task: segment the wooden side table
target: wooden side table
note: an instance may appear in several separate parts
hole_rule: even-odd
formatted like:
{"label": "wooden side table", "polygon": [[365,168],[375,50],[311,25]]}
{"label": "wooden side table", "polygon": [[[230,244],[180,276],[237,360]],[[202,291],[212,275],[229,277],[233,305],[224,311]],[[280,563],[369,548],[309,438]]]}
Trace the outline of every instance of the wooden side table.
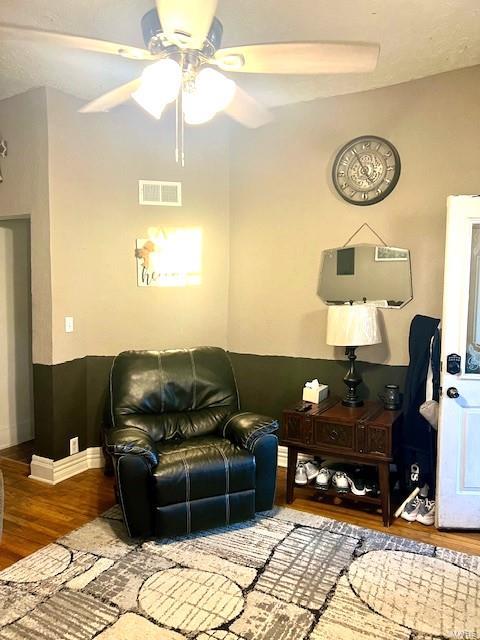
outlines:
{"label": "wooden side table", "polygon": [[[328,457],[378,467],[380,496],[341,494],[341,498],[348,498],[381,506],[384,526],[390,526],[390,481],[389,466],[392,460],[401,412],[385,410],[379,402],[366,401],[363,407],[351,408],[343,406],[338,398],[332,397],[318,404],[311,404],[306,411],[300,411],[298,406],[284,411],[280,440],[280,444],[288,447],[287,496],[287,503],[292,503],[294,499],[295,476],[298,453],[305,453],[313,456]],[[322,494],[338,495],[332,488]]]}

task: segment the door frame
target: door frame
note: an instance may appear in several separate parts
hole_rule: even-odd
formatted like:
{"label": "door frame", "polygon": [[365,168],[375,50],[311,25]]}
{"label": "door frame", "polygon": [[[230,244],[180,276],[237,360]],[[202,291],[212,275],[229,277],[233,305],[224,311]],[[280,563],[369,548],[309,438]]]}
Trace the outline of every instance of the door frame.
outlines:
{"label": "door frame", "polygon": [[[472,254],[471,250],[473,225],[480,224],[480,196],[450,196],[447,200],[447,211],[444,288],[442,321],[441,390],[438,427],[437,490],[436,526],[440,529],[480,529],[480,517],[476,527],[472,527],[462,511],[470,495],[474,500],[478,497],[476,490],[468,490],[463,486],[464,482],[466,443],[469,417],[480,413],[480,396],[472,402],[462,397],[462,393],[467,394],[470,399],[474,381],[480,391],[480,374],[465,373],[466,359]],[[461,370],[459,374],[448,374],[447,369],[447,356],[453,353],[459,354],[461,358]],[[447,389],[451,387],[458,388],[460,394],[458,398],[447,397]],[[455,515],[455,503],[458,509]],[[457,316],[452,314],[456,310]]]}
{"label": "door frame", "polygon": [[4,222],[14,222],[23,220],[28,222],[29,256],[29,271],[30,289],[29,296],[30,300],[29,327],[29,331],[30,343],[29,347],[31,375],[31,387],[30,410],[31,429],[32,437],[35,438],[35,423],[34,400],[34,382],[33,369],[34,365],[33,360],[33,305],[32,282],[33,273],[32,272],[32,220],[30,214],[20,214],[18,215],[13,214],[9,215],[0,215],[0,225]]}

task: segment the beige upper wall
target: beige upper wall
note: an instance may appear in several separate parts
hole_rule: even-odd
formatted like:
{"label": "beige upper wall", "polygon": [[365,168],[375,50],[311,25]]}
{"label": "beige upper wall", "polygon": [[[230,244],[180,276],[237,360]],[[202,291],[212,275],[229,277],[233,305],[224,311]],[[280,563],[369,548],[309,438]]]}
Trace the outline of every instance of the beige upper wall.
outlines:
{"label": "beige upper wall", "polygon": [[31,228],[32,253],[31,257],[32,279],[32,345],[34,362],[50,362],[52,354],[52,300],[51,283],[49,198],[48,175],[48,143],[46,89],[40,88],[0,101],[0,136],[6,139],[8,146],[8,157],[1,161],[4,182],[0,184],[0,218],[10,218],[30,216]]}
{"label": "beige upper wall", "polygon": [[[187,131],[187,166],[183,171],[173,163],[173,122],[154,123],[131,107],[91,117],[77,115],[78,101],[55,91],[40,89],[0,102],[0,133],[9,141],[9,157],[1,163],[5,181],[0,187],[0,217],[31,215],[32,223],[33,350],[35,362],[59,362],[89,354],[113,354],[125,348],[181,347],[197,344],[227,345],[233,351],[333,358],[343,355],[325,344],[325,307],[315,293],[322,249],[341,246],[359,225],[366,221],[391,245],[411,248],[414,298],[403,310],[383,310],[387,343],[358,352],[361,359],[405,365],[409,323],[415,313],[440,315],[442,295],[445,201],[448,194],[478,192],[477,148],[479,139],[480,67],[476,67],[381,90],[278,109],[276,123],[254,132],[236,126],[229,151],[226,124],[220,122]],[[361,133],[374,133],[390,139],[398,148],[402,159],[402,176],[394,192],[380,204],[364,208],[347,205],[333,191],[330,178],[331,164],[338,147]],[[204,230],[204,280],[202,286],[183,289],[149,289],[136,287],[134,243],[151,225],[201,225]],[[140,207],[136,185],[139,178],[183,180],[184,208]],[[64,315],[75,317],[75,333],[64,334]],[[375,240],[365,232],[356,239],[361,243]],[[229,206],[234,217],[230,234]]]}
{"label": "beige upper wall", "polygon": [[[113,355],[124,349],[177,348],[205,344],[226,346],[229,266],[229,184],[228,133],[224,121],[186,131],[186,166],[182,170],[174,161],[174,122],[170,119],[157,123],[135,107],[123,107],[106,114],[82,115],[77,112],[81,103],[70,96],[48,89],[48,105],[50,177],[50,198],[52,238],[53,332],[53,362],[57,363],[86,355]],[[136,281],[135,239],[147,237],[148,228],[163,226],[200,226],[203,230],[203,269],[201,285],[182,288],[139,288]],[[138,204],[138,179],[182,181],[183,207],[142,206]],[[64,316],[74,316],[75,332],[68,335],[64,332]]]}
{"label": "beige upper wall", "polygon": [[[229,324],[229,349],[239,352],[326,358],[342,357],[342,349],[335,350],[325,344],[326,307],[315,294],[322,249],[341,246],[363,222],[368,222],[388,244],[411,249],[414,300],[401,310],[383,310],[385,341],[382,345],[359,349],[358,357],[363,360],[396,364],[408,364],[408,330],[414,314],[441,315],[446,204],[448,194],[479,193],[478,149],[480,137],[480,66],[374,91],[290,106],[277,110],[275,123],[256,131],[235,130],[231,145],[231,265]],[[363,134],[374,134],[390,139],[401,155],[402,173],[397,187],[382,203],[367,207],[350,206],[335,193],[331,183],[331,167],[336,152],[346,141]],[[376,242],[373,236],[362,232],[356,242]]]}

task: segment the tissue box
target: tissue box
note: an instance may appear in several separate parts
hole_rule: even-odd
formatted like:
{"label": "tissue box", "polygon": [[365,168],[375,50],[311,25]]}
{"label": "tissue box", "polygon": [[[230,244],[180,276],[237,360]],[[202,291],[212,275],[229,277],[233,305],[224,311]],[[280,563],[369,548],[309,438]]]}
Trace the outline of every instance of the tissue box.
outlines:
{"label": "tissue box", "polygon": [[309,402],[317,404],[325,400],[328,396],[328,386],[321,383],[318,387],[310,388],[306,386],[303,389],[303,393],[302,397],[303,401]]}

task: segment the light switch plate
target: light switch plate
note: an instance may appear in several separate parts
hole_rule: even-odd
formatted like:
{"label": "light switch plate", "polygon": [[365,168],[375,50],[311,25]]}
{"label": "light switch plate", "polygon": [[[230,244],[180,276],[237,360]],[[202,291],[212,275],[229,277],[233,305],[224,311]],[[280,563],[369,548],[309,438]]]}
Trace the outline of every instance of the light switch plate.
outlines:
{"label": "light switch plate", "polygon": [[66,333],[70,333],[74,331],[74,321],[73,317],[67,316],[65,318],[65,331]]}

